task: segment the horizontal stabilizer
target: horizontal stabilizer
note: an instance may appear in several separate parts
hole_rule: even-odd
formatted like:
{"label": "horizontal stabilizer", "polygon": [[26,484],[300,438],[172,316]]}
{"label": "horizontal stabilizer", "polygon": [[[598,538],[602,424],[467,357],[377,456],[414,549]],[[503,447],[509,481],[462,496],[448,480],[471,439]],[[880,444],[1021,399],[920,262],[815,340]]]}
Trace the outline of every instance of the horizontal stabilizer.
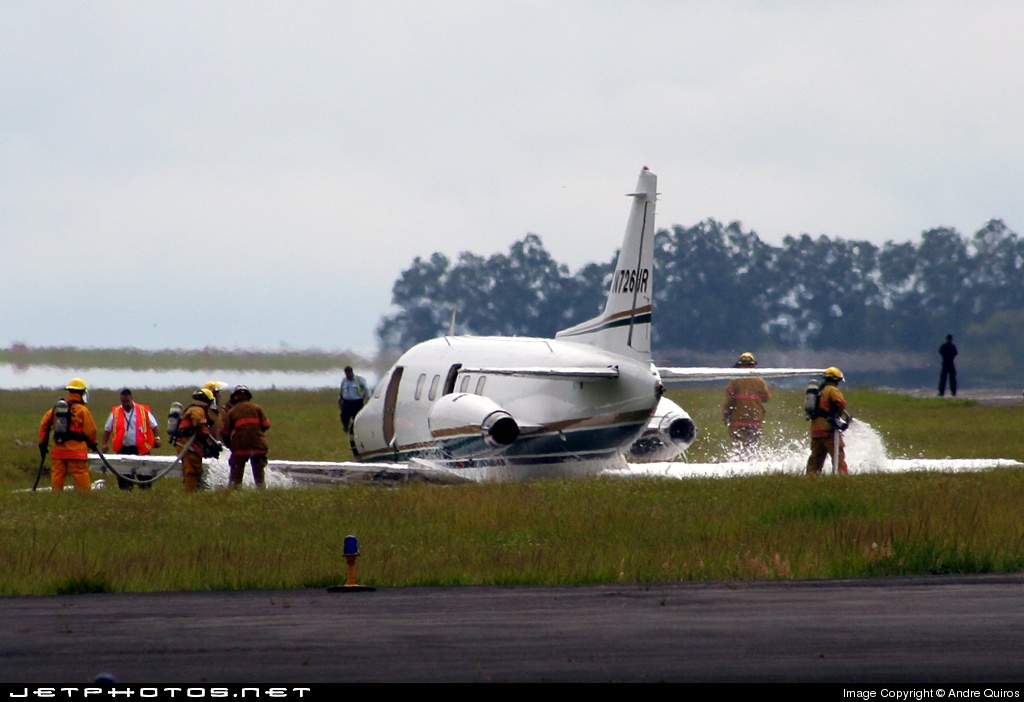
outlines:
{"label": "horizontal stabilizer", "polygon": [[824,369],[816,368],[748,368],[672,367],[659,367],[658,371],[662,381],[677,382],[694,382],[749,377],[773,378],[792,377],[808,377],[821,376]]}
{"label": "horizontal stabilizer", "polygon": [[579,382],[619,378],[619,371],[617,366],[608,366],[605,367],[464,367],[459,370],[460,374],[479,374],[500,375],[516,377],[531,377],[569,380]]}

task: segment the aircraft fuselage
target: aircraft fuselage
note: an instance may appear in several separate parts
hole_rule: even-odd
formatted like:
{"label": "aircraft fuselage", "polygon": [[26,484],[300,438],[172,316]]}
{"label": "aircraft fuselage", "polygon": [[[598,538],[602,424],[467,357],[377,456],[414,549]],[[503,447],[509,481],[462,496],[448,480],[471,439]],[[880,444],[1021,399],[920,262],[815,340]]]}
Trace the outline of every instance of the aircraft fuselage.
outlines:
{"label": "aircraft fuselage", "polygon": [[[353,437],[360,460],[406,460],[416,457],[458,461],[493,460],[521,463],[538,463],[609,457],[622,454],[645,429],[658,403],[663,388],[656,369],[648,362],[622,356],[588,344],[551,339],[507,337],[448,337],[423,342],[406,352],[376,386],[371,399],[356,418]],[[607,377],[573,376],[573,369],[609,369]]]}

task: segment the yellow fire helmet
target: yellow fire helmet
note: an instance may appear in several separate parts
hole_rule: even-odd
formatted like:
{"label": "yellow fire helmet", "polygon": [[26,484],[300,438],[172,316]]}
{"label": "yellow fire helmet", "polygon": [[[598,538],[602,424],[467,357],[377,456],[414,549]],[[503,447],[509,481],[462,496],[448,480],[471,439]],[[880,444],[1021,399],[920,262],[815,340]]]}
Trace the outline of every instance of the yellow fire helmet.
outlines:
{"label": "yellow fire helmet", "polygon": [[835,367],[830,367],[825,370],[823,375],[826,380],[833,380],[837,382],[845,380],[842,372],[839,368]]}
{"label": "yellow fire helmet", "polygon": [[227,383],[219,381],[207,381],[203,386],[204,389],[208,389],[212,392],[218,392],[226,387],[227,387]]}
{"label": "yellow fire helmet", "polygon": [[756,361],[754,355],[749,352],[745,352],[740,355],[738,360],[735,365],[738,367],[745,367],[743,366],[751,367],[756,365]]}
{"label": "yellow fire helmet", "polygon": [[65,389],[69,391],[83,392],[87,391],[87,386],[85,382],[82,378],[76,377],[70,380]]}
{"label": "yellow fire helmet", "polygon": [[192,393],[192,398],[198,400],[204,401],[211,404],[215,399],[213,393],[210,389],[204,387],[199,389]]}

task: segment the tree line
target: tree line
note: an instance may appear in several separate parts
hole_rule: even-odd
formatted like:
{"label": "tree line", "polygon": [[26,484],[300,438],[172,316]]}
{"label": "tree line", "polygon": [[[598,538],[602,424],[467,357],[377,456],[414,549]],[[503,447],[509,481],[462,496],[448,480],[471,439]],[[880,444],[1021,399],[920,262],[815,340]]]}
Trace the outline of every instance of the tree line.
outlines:
{"label": "tree line", "polygon": [[[969,237],[948,226],[926,230],[917,241],[876,243],[828,236],[786,236],[780,246],[769,244],[737,222],[726,224],[710,219],[689,227],[678,226],[656,232],[653,344],[663,356],[679,349],[708,352],[739,349],[828,349],[913,351],[936,346],[947,333],[983,338],[994,363],[1006,365],[1013,361],[996,358],[1024,340],[1024,240],[996,218]],[[381,319],[377,332],[382,348],[403,348],[447,332],[454,309],[457,334],[547,336],[599,313],[616,260],[587,264],[573,274],[546,251],[539,237],[529,234],[505,252],[486,257],[464,251],[454,261],[439,253],[416,259],[395,281],[392,300],[398,311]]]}

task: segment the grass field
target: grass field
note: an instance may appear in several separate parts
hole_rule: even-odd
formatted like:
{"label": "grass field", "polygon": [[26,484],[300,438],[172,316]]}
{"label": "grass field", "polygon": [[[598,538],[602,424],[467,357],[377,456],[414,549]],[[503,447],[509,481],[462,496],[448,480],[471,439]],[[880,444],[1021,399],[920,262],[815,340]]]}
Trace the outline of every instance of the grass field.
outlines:
{"label": "grass field", "polygon": [[[183,494],[177,481],[166,479],[147,493],[110,490],[61,494],[14,492],[31,486],[39,461],[34,441],[39,419],[57,397],[57,392],[0,391],[0,594],[308,587],[342,582],[341,539],[354,532],[361,542],[360,581],[377,587],[430,584],[644,582],[686,579],[827,578],[920,573],[1012,572],[1024,569],[1024,470],[1004,470],[978,474],[853,475],[844,477],[764,476],[739,479],[567,479],[508,484],[442,486],[415,484],[394,488],[368,486]],[[984,407],[965,400],[914,399],[885,393],[847,390],[851,411],[883,434],[892,456],[1024,459],[1022,408]],[[344,460],[348,455],[332,391],[264,391],[255,396],[271,418],[271,457],[305,460]],[[672,393],[693,415],[701,430],[688,458],[704,463],[726,456],[720,417],[721,388]],[[767,442],[805,441],[807,427],[800,414],[802,392],[778,391],[772,399]],[[164,417],[170,402],[188,397],[182,391],[149,392],[136,398]],[[96,392],[90,403],[100,424],[116,400],[115,392]]]}

